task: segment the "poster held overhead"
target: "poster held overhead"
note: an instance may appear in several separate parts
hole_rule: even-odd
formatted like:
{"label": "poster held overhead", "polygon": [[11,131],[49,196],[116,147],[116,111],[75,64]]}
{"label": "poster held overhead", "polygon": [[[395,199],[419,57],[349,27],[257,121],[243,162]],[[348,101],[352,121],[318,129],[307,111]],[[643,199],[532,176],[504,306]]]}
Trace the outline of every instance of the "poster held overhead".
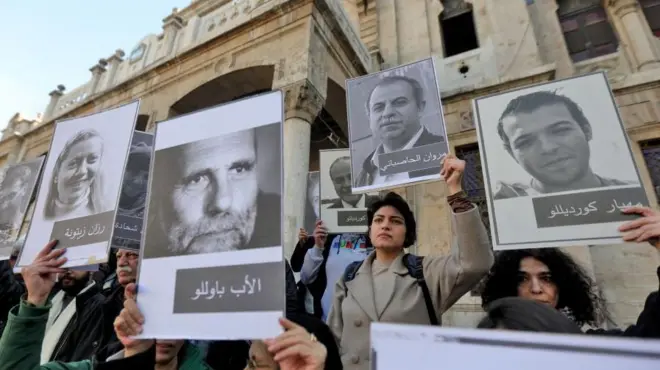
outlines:
{"label": "poster held overhead", "polygon": [[411,185],[424,182],[440,180],[440,160],[449,152],[443,111],[439,91],[439,85],[433,57],[346,81],[351,164],[353,180],[352,189],[355,194]]}
{"label": "poster held overhead", "polygon": [[367,208],[380,198],[378,192],[362,194],[354,194],[351,190],[352,178],[351,174],[349,149],[320,150],[320,179],[321,203],[320,210],[321,218],[325,224],[329,233],[364,233],[367,229]]}
{"label": "poster held overhead", "polygon": [[67,248],[65,268],[100,264],[107,261],[124,171],[139,109],[139,100],[118,107],[89,115],[55,122],[55,127],[36,200],[35,209],[25,243],[16,265],[22,267],[31,264],[38,253],[50,240],[59,240],[57,248]]}
{"label": "poster held overhead", "polygon": [[482,162],[493,245],[495,250],[569,246],[579,244],[597,245],[623,243],[617,227],[639,216],[623,214],[621,209],[633,205],[649,206],[649,202],[633,157],[624,126],[619,114],[605,74],[599,72],[510,91],[476,99],[473,104]]}
{"label": "poster held overhead", "polygon": [[19,234],[26,215],[27,210],[39,179],[45,157],[40,155],[40,157],[20,163],[7,166],[2,173],[2,179],[0,183],[0,261],[9,259],[16,251],[21,249],[24,239],[19,239]]}
{"label": "poster held overhead", "polygon": [[230,340],[272,337],[282,332],[277,321],[285,312],[285,273],[282,243],[282,202],[283,174],[282,169],[283,99],[281,91],[274,91],[184,115],[159,123],[156,128],[149,183],[149,195],[140,258],[138,304],[145,317],[143,338],[193,338],[209,340]]}
{"label": "poster held overhead", "polygon": [[142,230],[147,196],[149,172],[152,153],[154,136],[150,133],[135,131],[132,141],[123,181],[121,194],[114,226],[114,232],[112,242],[112,247],[123,249],[139,250],[142,236]]}

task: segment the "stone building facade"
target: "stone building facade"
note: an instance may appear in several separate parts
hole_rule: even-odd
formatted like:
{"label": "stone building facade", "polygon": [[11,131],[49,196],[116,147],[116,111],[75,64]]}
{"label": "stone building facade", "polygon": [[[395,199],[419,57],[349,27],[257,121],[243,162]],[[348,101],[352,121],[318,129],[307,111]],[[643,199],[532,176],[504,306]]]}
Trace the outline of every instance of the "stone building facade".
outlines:
{"label": "stone building facade", "polygon": [[[55,120],[92,113],[137,99],[143,99],[137,129],[150,131],[162,120],[270,89],[282,89],[285,93],[284,155],[285,167],[285,244],[290,253],[297,230],[303,224],[304,198],[306,172],[318,169],[318,150],[348,145],[344,80],[434,55],[436,58],[451,149],[469,163],[464,186],[474,201],[482,206],[485,223],[487,211],[476,136],[471,109],[471,98],[596,70],[606,70],[649,197],[657,203],[660,185],[660,0],[194,0],[184,9],[175,9],[163,21],[162,32],[144,37],[128,54],[119,49],[90,68],[90,81],[69,91],[62,84],[52,91],[44,115],[35,121],[14,115],[0,142],[0,166],[33,158],[47,152]],[[654,248],[636,245],[578,246],[567,248],[593,274],[608,301],[617,325],[625,325],[635,321],[647,294],[659,286],[654,272],[660,260]],[[419,222],[417,254],[447,253],[451,234],[445,184],[438,182],[397,189],[411,204]],[[477,296],[466,295],[445,315],[447,325],[472,326],[482,313]]]}

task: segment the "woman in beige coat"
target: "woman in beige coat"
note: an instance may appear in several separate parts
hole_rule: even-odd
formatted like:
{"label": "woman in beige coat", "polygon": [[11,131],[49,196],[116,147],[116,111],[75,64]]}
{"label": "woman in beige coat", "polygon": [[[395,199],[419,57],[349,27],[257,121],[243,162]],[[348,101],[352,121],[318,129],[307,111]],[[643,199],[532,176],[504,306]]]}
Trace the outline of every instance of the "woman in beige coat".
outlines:
{"label": "woman in beige coat", "polygon": [[[353,267],[348,266],[346,274],[336,282],[333,303],[328,318],[328,324],[338,342],[344,370],[368,370],[370,366],[370,322],[386,322],[428,325],[441,322],[441,315],[461,297],[472,289],[488,271],[493,262],[493,256],[486,230],[480,218],[479,208],[467,200],[461,186],[462,175],[466,163],[449,154],[443,161],[441,175],[447,184],[450,195],[448,201],[452,209],[452,222],[455,235],[451,253],[445,256],[426,256],[420,265],[430,298],[428,307],[420,284],[410,274],[405,262],[409,260],[404,253],[404,248],[411,246],[416,241],[416,226],[414,217],[407,203],[393,192],[371,206],[368,212],[369,229],[368,235],[375,249],[359,267],[354,266],[355,274],[347,272]],[[430,309],[436,317],[430,316]]]}

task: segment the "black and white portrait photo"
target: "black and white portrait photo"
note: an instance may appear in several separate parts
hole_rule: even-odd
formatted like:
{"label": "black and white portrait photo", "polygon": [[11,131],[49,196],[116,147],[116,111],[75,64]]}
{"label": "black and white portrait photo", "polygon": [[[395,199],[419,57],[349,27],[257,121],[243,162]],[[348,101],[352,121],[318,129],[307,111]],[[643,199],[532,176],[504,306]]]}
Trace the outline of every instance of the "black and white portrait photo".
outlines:
{"label": "black and white portrait photo", "polygon": [[148,236],[144,251],[144,258],[151,258],[220,252],[277,246],[280,242],[280,216],[281,190],[274,186],[279,184],[281,168],[277,167],[266,168],[258,165],[260,160],[279,155],[281,144],[278,139],[281,125],[277,123],[244,130],[156,151],[149,213]]}
{"label": "black and white portrait photo", "polygon": [[112,206],[111,200],[107,198],[104,191],[105,183],[105,177],[103,172],[104,146],[104,140],[100,133],[93,128],[87,128],[77,132],[71,136],[57,156],[48,184],[48,193],[43,211],[45,220],[82,217],[106,211]]}
{"label": "black and white portrait photo", "polygon": [[601,73],[595,73],[481,98],[474,101],[474,105],[487,190],[494,243],[501,249],[515,249],[527,246],[575,244],[578,240],[590,244],[612,243],[618,240],[616,225],[630,218],[619,211],[627,205],[649,204],[626,135],[605,75]]}
{"label": "black and white portrait photo", "polygon": [[7,166],[2,173],[2,178],[0,182],[0,260],[8,259],[15,245],[15,242],[21,229],[29,203],[37,183],[44,159],[41,155],[40,157],[17,164]]}
{"label": "black and white portrait photo", "polygon": [[449,151],[446,134],[442,105],[440,101],[438,84],[433,58],[423,60],[347,81],[349,132],[353,181],[352,186],[354,192],[373,191],[440,179],[440,161]]}
{"label": "black and white portrait photo", "polygon": [[153,134],[135,131],[132,142],[126,167],[116,218],[112,245],[124,249],[132,249],[139,250],[142,232],[142,227],[146,204],[150,166],[153,144]]}
{"label": "black and white portrait photo", "polygon": [[378,193],[352,193],[352,181],[350,161],[351,161],[349,149],[320,150],[320,184],[321,196],[320,217],[324,222],[330,233],[364,232],[367,226],[366,211],[369,206],[379,199]]}
{"label": "black and white portrait photo", "polygon": [[285,272],[283,242],[283,92],[278,90],[247,97],[159,122],[156,127],[138,279],[141,289],[137,297],[141,310],[150,319],[145,324],[142,337],[177,338],[194,337],[203,340],[228,340],[269,337],[281,332],[276,320],[285,310]]}
{"label": "black and white portrait photo", "polygon": [[316,222],[320,217],[320,171],[313,171],[308,173],[307,184],[307,188],[305,208],[305,229],[308,233],[312,233],[315,227]]}
{"label": "black and white portrait photo", "polygon": [[123,177],[139,107],[139,100],[118,107],[85,116],[77,117],[56,122],[43,172],[41,183],[36,199],[35,210],[26,238],[26,243],[17,263],[19,267],[28,266],[43,246],[50,240],[58,239],[57,248],[67,248],[67,261],[64,267],[76,267],[99,264],[107,261]]}

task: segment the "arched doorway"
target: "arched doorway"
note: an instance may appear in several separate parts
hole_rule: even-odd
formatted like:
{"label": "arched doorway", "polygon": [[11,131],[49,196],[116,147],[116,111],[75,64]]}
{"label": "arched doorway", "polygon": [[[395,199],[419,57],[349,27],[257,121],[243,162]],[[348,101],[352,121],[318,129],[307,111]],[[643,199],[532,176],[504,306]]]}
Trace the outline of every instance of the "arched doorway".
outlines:
{"label": "arched doorway", "polygon": [[191,91],[170,106],[169,118],[184,114],[190,113],[202,109],[271,90],[274,76],[274,66],[269,65],[267,66],[259,66],[242,69],[220,76],[201,85]]}

